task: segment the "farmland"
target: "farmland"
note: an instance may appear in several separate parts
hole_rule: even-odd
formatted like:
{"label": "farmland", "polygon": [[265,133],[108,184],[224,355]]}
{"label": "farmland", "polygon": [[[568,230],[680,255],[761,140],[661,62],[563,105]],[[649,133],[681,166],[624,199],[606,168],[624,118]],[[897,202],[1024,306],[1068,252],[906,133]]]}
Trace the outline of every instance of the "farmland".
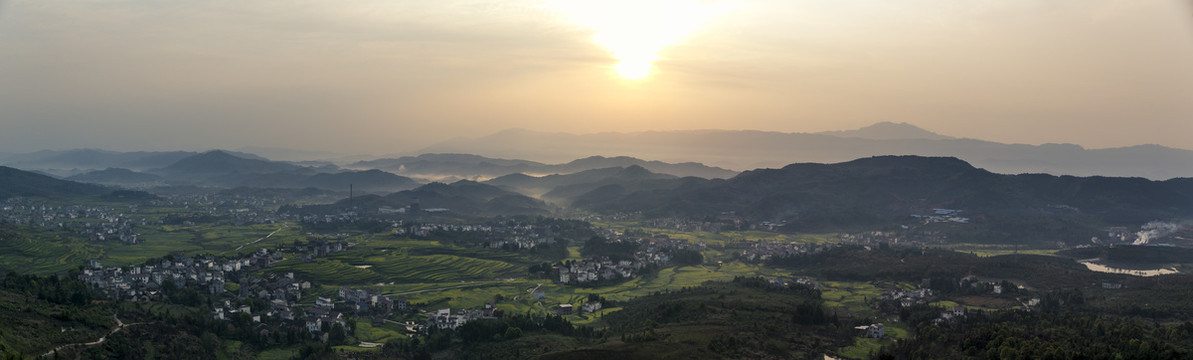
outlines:
{"label": "farmland", "polygon": [[[664,265],[625,280],[588,287],[562,284],[530,274],[528,268],[561,260],[586,260],[580,242],[564,243],[566,254],[549,259],[538,253],[481,246],[486,243],[461,241],[456,237],[394,235],[389,232],[350,231],[338,233],[309,233],[297,220],[258,225],[200,224],[161,224],[138,227],[142,241],[136,244],[83,241],[68,233],[45,228],[30,228],[11,232],[1,244],[0,267],[29,269],[36,274],[64,273],[93,258],[110,265],[129,265],[169,255],[187,256],[205,254],[234,258],[263,248],[280,253],[267,267],[254,270],[251,275],[276,278],[286,274],[315,283],[294,306],[309,309],[318,296],[338,299],[337,292],[343,286],[374,290],[391,298],[405,297],[415,310],[357,322],[349,339],[334,346],[336,351],[376,353],[385,342],[404,342],[420,335],[410,332],[402,322],[422,323],[435,309],[476,309],[490,302],[507,314],[553,314],[565,303],[578,308],[594,296],[604,299],[606,307],[593,313],[576,312],[562,317],[572,324],[610,330],[610,319],[652,297],[666,297],[715,284],[757,277],[791,279],[809,275],[818,276],[820,306],[843,324],[881,322],[886,325],[886,338],[869,339],[833,329],[833,353],[842,358],[867,358],[912,337],[911,326],[875,304],[890,291],[917,291],[918,277],[861,280],[853,269],[875,261],[898,262],[897,268],[922,263],[904,260],[908,255],[937,256],[944,252],[895,250],[854,245],[835,255],[843,258],[825,263],[742,263],[741,252],[757,242],[797,245],[828,245],[827,250],[845,245],[837,234],[783,234],[760,231],[686,231],[654,228],[635,223],[612,224],[616,233],[704,245],[702,265]],[[513,355],[533,345],[535,354],[591,346],[625,347],[637,351],[669,351],[631,341],[605,344],[553,334],[534,334],[496,346]],[[930,304],[934,309],[962,306],[973,311],[1004,311],[1024,308],[1014,299],[979,294],[935,297]],[[677,323],[660,328],[658,335],[677,341],[715,344],[724,325]],[[960,243],[940,247],[978,257],[952,253],[976,264],[1011,253],[1054,254],[1052,250],[1026,250],[1008,246]],[[782,343],[759,338],[753,346],[767,349],[774,354],[804,354],[798,338]],[[134,309],[163,317],[180,316],[194,310],[178,304],[151,304]],[[281,345],[258,352],[260,358],[289,358],[305,349]],[[343,243],[343,250],[317,254],[310,245],[330,242]],[[242,347],[239,342],[225,342],[226,353],[238,353]],[[242,285],[228,281],[223,288],[235,293]],[[466,353],[480,349],[467,343],[456,350]],[[832,274],[853,274],[835,279]],[[850,271],[824,271],[836,267]],[[541,289],[542,299],[532,295]]]}
{"label": "farmland", "polygon": [[11,269],[20,269],[27,272],[36,274],[57,273],[76,268],[88,260],[101,256],[106,251],[104,247],[82,241],[68,234],[49,229],[22,226],[0,229],[0,264],[0,268]]}

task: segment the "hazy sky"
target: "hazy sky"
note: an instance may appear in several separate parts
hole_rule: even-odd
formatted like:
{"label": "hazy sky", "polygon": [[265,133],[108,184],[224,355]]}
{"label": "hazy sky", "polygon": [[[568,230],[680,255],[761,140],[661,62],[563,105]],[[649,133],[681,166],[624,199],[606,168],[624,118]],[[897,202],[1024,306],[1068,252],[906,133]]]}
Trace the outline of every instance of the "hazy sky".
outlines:
{"label": "hazy sky", "polygon": [[880,121],[907,122],[947,135],[1017,143],[1068,142],[1094,148],[1153,143],[1193,150],[1193,8],[1187,0],[744,0],[723,1],[427,0],[289,1],[257,0],[0,0],[0,152],[91,147],[119,150],[201,149],[264,146],[381,154],[413,150],[455,136],[475,137],[513,127],[574,133],[682,129],[747,129],[798,132],[852,129]]}

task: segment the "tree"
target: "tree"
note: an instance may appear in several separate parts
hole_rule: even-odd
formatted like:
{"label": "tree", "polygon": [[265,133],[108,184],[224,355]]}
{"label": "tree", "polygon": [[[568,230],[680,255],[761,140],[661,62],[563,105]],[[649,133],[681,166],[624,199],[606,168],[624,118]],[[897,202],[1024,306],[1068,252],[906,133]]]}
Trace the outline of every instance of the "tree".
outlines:
{"label": "tree", "polygon": [[336,322],[332,328],[329,334],[329,343],[334,346],[335,345],[344,345],[346,342],[346,337],[345,330],[344,326],[340,323]]}
{"label": "tree", "polygon": [[513,339],[520,338],[523,334],[522,330],[517,327],[509,327],[506,331],[504,335],[504,339]]}

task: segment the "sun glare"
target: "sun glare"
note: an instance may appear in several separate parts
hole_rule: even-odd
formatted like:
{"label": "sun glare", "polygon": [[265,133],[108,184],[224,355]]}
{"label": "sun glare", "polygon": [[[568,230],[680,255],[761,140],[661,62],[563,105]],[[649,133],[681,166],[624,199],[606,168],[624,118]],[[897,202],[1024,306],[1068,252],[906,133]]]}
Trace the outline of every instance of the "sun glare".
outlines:
{"label": "sun glare", "polygon": [[660,58],[660,52],[666,47],[677,44],[692,32],[702,26],[712,17],[727,11],[730,3],[693,0],[547,0],[547,6],[562,13],[574,23],[595,30],[594,41],[609,51],[611,56],[619,62],[611,68],[622,78],[636,80],[647,77],[653,70],[655,61]]}

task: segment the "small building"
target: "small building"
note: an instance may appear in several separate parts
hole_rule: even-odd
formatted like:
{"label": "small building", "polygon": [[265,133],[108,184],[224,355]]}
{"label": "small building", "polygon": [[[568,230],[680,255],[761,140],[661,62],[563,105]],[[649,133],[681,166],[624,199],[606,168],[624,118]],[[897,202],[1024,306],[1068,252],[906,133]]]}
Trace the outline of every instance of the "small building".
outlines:
{"label": "small building", "polygon": [[855,329],[859,336],[870,338],[881,338],[885,336],[884,326],[881,322],[876,324],[856,326]]}
{"label": "small building", "polygon": [[581,307],[582,313],[589,314],[598,311],[602,308],[602,303],[598,301],[593,301],[585,303]]}
{"label": "small building", "polygon": [[573,305],[571,304],[562,304],[560,305],[559,306],[559,315],[571,315],[573,312]]}

